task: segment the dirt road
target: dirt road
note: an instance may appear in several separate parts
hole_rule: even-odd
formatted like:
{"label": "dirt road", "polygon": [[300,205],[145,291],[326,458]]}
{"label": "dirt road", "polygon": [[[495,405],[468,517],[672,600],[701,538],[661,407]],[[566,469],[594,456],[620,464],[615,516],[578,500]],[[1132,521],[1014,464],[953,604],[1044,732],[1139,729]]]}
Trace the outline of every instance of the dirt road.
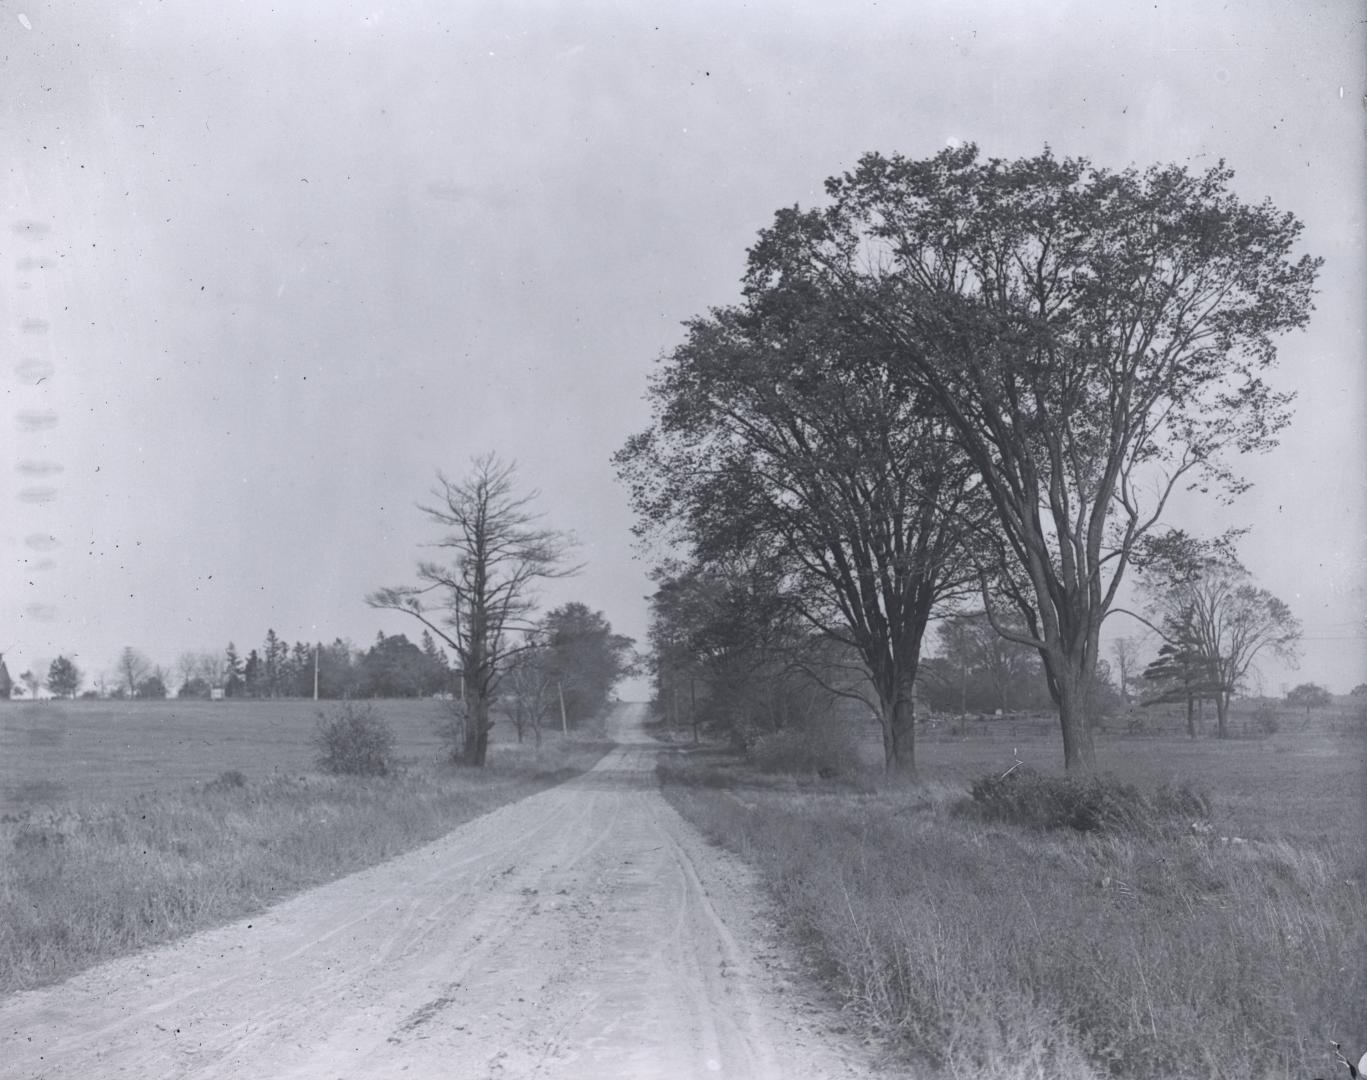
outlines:
{"label": "dirt road", "polygon": [[724,1077],[765,1079],[870,1076],[859,1050],[843,1045],[829,1032],[830,1016],[793,978],[793,964],[777,946],[750,874],[740,862],[709,846],[665,803],[654,782],[655,747],[640,732],[642,707],[621,706],[613,718],[620,747],[576,781],[495,811],[412,853],[289,900],[256,917],[91,970],[58,986],[18,995],[0,1004],[0,1077],[239,1077],[650,1078]]}

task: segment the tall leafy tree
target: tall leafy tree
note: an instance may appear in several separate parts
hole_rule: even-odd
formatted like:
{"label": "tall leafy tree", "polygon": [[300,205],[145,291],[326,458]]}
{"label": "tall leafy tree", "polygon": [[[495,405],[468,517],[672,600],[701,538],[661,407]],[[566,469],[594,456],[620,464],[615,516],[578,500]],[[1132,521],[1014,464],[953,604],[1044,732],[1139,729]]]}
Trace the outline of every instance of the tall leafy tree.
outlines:
{"label": "tall leafy tree", "polygon": [[455,651],[459,659],[466,715],[460,758],[466,765],[485,765],[491,720],[490,708],[508,660],[521,646],[511,636],[531,628],[536,586],[541,581],[568,576],[578,571],[566,561],[573,541],[566,533],[545,528],[531,508],[537,493],[519,494],[515,481],[515,466],[491,454],[476,458],[468,474],[457,482],[439,474],[433,501],[419,508],[442,532],[435,545],[446,553],[447,561],[422,561],[418,567],[419,585],[382,588],[366,597],[371,607],[399,611],[414,618]]}
{"label": "tall leafy tree", "polygon": [[1268,450],[1289,419],[1291,398],[1265,382],[1281,334],[1307,325],[1319,260],[1295,254],[1301,223],[1266,202],[1247,204],[1232,191],[1232,172],[1222,163],[1201,171],[1173,165],[1117,172],[1046,153],[1019,161],[983,160],[969,145],[920,160],[869,154],[851,172],[827,182],[830,206],[818,211],[783,210],[752,251],[751,287],[808,282],[865,322],[884,342],[869,377],[900,379],[935,402],[976,471],[996,518],[979,561],[986,604],[990,585],[1004,592],[1026,623],[1024,634],[1001,623],[998,631],[1039,651],[1058,710],[1067,769],[1093,769],[1094,750],[1085,707],[1100,655],[1100,631],[1138,542],[1159,526],[1169,494],[1183,485],[1230,497],[1246,488],[1230,458]]}
{"label": "tall leafy tree", "polygon": [[613,632],[611,625],[601,611],[593,611],[583,603],[570,602],[547,613],[541,622],[540,639],[546,646],[543,663],[554,681],[563,722],[569,727],[577,727],[601,713],[609,703],[613,687],[632,671],[633,639]]}
{"label": "tall leafy tree", "polygon": [[872,372],[884,363],[884,344],[828,295],[821,282],[751,276],[744,305],[717,310],[689,324],[687,340],[666,358],[650,384],[654,426],[629,441],[616,457],[620,473],[630,486],[642,533],[674,533],[704,566],[751,554],[768,560],[781,572],[783,590],[809,627],[860,657],[873,695],[868,704],[881,719],[887,768],[914,770],[913,686],[925,628],[935,605],[965,583],[960,544],[971,505],[971,473],[943,418],[927,397]]}
{"label": "tall leafy tree", "polygon": [[46,682],[48,690],[58,697],[75,698],[79,692],[83,677],[75,663],[65,656],[57,656],[49,666]]}
{"label": "tall leafy tree", "polygon": [[366,695],[376,697],[416,697],[422,693],[427,673],[428,660],[420,648],[412,643],[402,634],[386,636],[382,632],[363,660],[362,690]]}
{"label": "tall leafy tree", "polygon": [[1326,688],[1314,683],[1301,683],[1286,693],[1287,703],[1294,706],[1305,706],[1307,721],[1309,720],[1311,709],[1327,707],[1333,703],[1333,696]]}

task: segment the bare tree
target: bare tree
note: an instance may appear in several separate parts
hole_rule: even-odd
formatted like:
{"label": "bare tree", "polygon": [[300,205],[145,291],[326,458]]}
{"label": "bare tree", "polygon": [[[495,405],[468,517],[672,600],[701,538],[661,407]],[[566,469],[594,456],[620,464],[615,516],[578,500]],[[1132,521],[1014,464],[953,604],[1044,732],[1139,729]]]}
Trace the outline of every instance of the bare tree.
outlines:
{"label": "bare tree", "polygon": [[117,662],[117,672],[121,682],[126,685],[129,698],[136,696],[139,684],[150,674],[152,665],[146,656],[131,646],[125,646]]}
{"label": "bare tree", "polygon": [[367,596],[369,606],[403,612],[419,620],[455,651],[459,662],[466,718],[459,757],[463,764],[483,766],[487,754],[490,707],[510,657],[528,646],[511,644],[511,634],[531,629],[529,618],[535,604],[534,588],[540,581],[573,575],[580,567],[565,565],[574,540],[566,533],[541,527],[531,507],[539,492],[518,495],[514,482],[516,466],[488,453],[475,459],[466,478],[455,482],[440,474],[433,495],[436,501],[418,508],[446,532],[434,545],[447,553],[447,562],[420,561],[417,572],[420,585],[382,588]]}
{"label": "bare tree", "polygon": [[180,654],[176,662],[176,671],[178,676],[177,689],[181,689],[198,675],[202,659],[202,654],[187,651]]}
{"label": "bare tree", "polygon": [[1295,659],[1302,628],[1286,604],[1267,590],[1254,585],[1250,575],[1238,562],[1211,556],[1171,579],[1149,585],[1151,612],[1162,618],[1164,626],[1184,624],[1204,670],[1203,675],[1216,704],[1218,736],[1227,738],[1229,705],[1233,694],[1241,688],[1257,657],[1267,651],[1289,662]]}
{"label": "bare tree", "polygon": [[524,637],[525,648],[512,657],[508,665],[503,681],[504,691],[510,699],[511,718],[520,743],[528,730],[532,730],[535,745],[540,748],[545,720],[555,707],[559,699],[559,686],[555,671],[549,661],[548,648],[540,643],[540,635],[534,632]]}
{"label": "bare tree", "polygon": [[226,676],[227,661],[223,653],[216,651],[206,651],[198,654],[197,661],[196,674],[201,678],[211,687],[223,687]]}
{"label": "bare tree", "polygon": [[1118,674],[1120,682],[1120,691],[1123,702],[1128,706],[1132,700],[1129,689],[1130,681],[1135,669],[1137,645],[1134,639],[1126,637],[1116,638],[1112,643],[1112,653],[1116,660]]}

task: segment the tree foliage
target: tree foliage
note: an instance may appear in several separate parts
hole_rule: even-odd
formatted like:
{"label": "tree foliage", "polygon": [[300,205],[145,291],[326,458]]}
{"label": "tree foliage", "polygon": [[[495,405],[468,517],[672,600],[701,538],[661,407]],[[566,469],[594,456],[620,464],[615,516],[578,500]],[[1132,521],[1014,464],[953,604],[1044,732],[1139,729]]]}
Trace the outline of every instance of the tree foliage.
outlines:
{"label": "tree foliage", "polygon": [[1333,704],[1333,695],[1324,687],[1311,682],[1299,684],[1286,694],[1287,703],[1294,706],[1304,706],[1307,718],[1313,708],[1322,708]]}
{"label": "tree foliage", "polygon": [[1158,528],[1168,496],[1181,484],[1229,497],[1246,487],[1229,459],[1270,448],[1289,419],[1291,400],[1265,382],[1279,335],[1307,324],[1319,261],[1293,254],[1302,226],[1267,203],[1248,204],[1231,191],[1232,172],[1222,163],[1200,172],[1176,165],[1116,172],[1049,153],[1015,161],[985,160],[970,145],[923,160],[867,154],[853,171],[828,182],[829,208],[782,211],[753,250],[749,280],[754,289],[799,282],[837,299],[881,338],[871,378],[895,377],[936,404],[971,462],[995,513],[979,554],[985,603],[989,584],[1007,595],[1028,631],[998,630],[1039,650],[1059,712],[1067,768],[1092,768],[1094,757],[1084,702],[1098,663],[1101,626],[1141,538]]}
{"label": "tree foliage", "polygon": [[75,663],[65,656],[57,656],[49,666],[46,682],[48,690],[56,696],[74,699],[79,692],[83,677]]}
{"label": "tree foliage", "polygon": [[925,399],[869,372],[881,362],[881,343],[813,283],[750,280],[743,305],[714,311],[689,323],[686,341],[668,356],[650,384],[655,423],[616,454],[619,472],[630,485],[641,532],[682,538],[703,568],[755,557],[766,559],[786,600],[808,627],[861,659],[873,694],[869,704],[882,719],[887,767],[914,767],[912,688],[927,620],[935,604],[965,582],[959,544],[969,503],[970,474],[943,420]]}
{"label": "tree foliage", "polygon": [[633,671],[633,639],[614,633],[604,614],[578,602],[570,602],[547,613],[539,625],[538,639],[545,647],[541,661],[555,688],[558,707],[562,710],[562,720],[566,727],[576,728],[602,713],[609,703],[614,686]]}
{"label": "tree foliage", "polygon": [[677,565],[656,569],[657,590],[651,598],[650,653],[657,710],[670,725],[691,727],[696,737],[705,730],[725,736],[735,745],[749,751],[761,737],[808,723],[817,710],[829,709],[837,695],[851,696],[863,676],[862,665],[852,658],[831,655],[834,643],[824,641],[798,618],[788,597],[779,592],[773,568],[764,560],[735,558],[722,563]]}

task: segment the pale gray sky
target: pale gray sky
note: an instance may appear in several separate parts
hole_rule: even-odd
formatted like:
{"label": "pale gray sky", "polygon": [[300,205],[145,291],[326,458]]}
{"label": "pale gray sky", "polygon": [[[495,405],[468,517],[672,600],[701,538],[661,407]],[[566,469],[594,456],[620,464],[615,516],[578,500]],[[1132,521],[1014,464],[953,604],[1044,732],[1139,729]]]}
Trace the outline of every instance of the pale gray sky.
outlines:
{"label": "pale gray sky", "polygon": [[269,626],[289,640],[415,630],[362,604],[369,588],[406,581],[428,529],[414,508],[439,466],[455,474],[486,449],[517,459],[553,523],[581,535],[587,571],[546,595],[601,607],[620,631],[644,638],[647,565],[633,559],[628,508],[607,459],[648,418],[641,397],[653,359],[680,339],[680,321],[735,296],[746,247],[778,206],[819,199],[822,181],[870,149],[928,156],[953,139],[976,140],[988,155],[1083,154],[1109,166],[1226,157],[1245,197],[1268,198],[1306,221],[1305,249],[1327,259],[1311,331],[1285,341],[1278,384],[1300,391],[1297,419],[1277,453],[1247,465],[1258,485],[1229,512],[1188,503],[1172,519],[1201,531],[1246,522],[1245,562],[1306,624],[1301,670],[1266,669],[1267,690],[1310,678],[1341,692],[1367,677],[1367,447],[1364,443],[1364,22],[1360,3],[1058,2],[876,4],[309,2],[5,2],[0,6],[3,244],[0,404],[0,643],[13,674],[64,651],[95,673],[131,643],[168,665],[182,649],[258,646]]}

